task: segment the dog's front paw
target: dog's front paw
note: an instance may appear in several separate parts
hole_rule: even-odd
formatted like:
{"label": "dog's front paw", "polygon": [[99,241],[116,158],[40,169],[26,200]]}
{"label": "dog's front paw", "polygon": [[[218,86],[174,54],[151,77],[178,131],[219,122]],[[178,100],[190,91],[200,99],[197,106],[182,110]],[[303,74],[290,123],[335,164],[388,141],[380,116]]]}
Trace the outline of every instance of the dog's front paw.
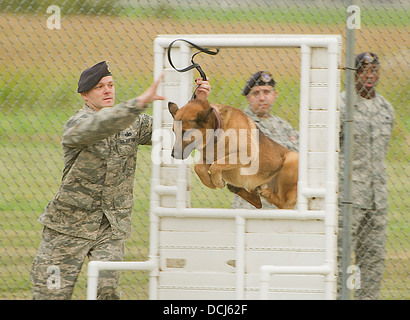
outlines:
{"label": "dog's front paw", "polygon": [[209,176],[213,184],[216,188],[224,188],[225,186],[225,182],[222,177],[222,173],[221,170],[217,169],[219,168],[213,164],[214,165],[211,165],[208,171]]}
{"label": "dog's front paw", "polygon": [[213,176],[211,176],[211,180],[213,184],[216,188],[224,188],[226,184],[224,180],[221,178],[216,178]]}

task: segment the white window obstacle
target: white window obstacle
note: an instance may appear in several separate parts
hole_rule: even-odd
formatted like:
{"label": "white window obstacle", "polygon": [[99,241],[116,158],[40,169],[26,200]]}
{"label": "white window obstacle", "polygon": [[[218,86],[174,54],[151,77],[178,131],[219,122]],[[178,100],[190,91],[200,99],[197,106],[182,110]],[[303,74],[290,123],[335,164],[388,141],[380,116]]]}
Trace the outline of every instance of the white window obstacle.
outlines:
{"label": "white window obstacle", "polygon": [[[170,156],[173,144],[172,117],[167,110],[167,102],[159,101],[154,102],[154,111],[150,216],[150,241],[149,262],[89,262],[87,299],[96,299],[98,274],[100,270],[146,270],[150,273],[149,299],[334,299],[336,295],[336,260],[338,143],[339,121],[337,103],[340,87],[340,73],[338,69],[341,47],[341,36],[334,35],[174,35],[158,36],[154,42],[154,78],[165,72],[159,92],[180,106],[184,105],[191,97],[193,89],[193,72],[178,73],[169,66],[166,56],[167,47],[174,39],[185,39],[202,47],[221,48],[300,48],[301,56],[299,133],[299,173],[297,210],[262,210],[199,208],[190,208],[190,174],[189,160],[175,160]],[[182,67],[190,65],[192,47],[181,41],[174,44],[172,55],[175,64]]]}

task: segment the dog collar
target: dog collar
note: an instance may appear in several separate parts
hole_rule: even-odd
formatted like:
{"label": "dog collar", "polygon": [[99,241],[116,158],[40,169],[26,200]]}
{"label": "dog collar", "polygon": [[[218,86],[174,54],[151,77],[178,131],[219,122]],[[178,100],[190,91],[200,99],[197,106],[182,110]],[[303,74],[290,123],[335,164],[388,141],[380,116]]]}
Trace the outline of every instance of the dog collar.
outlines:
{"label": "dog collar", "polygon": [[218,121],[217,125],[217,129],[216,127],[215,130],[220,129],[222,129],[222,120],[219,114],[215,108],[213,108],[213,112],[215,115]]}
{"label": "dog collar", "polygon": [[222,120],[219,114],[215,108],[213,108],[213,112],[216,117],[217,121],[217,126],[214,131],[215,131],[214,136],[216,141],[222,132]]}

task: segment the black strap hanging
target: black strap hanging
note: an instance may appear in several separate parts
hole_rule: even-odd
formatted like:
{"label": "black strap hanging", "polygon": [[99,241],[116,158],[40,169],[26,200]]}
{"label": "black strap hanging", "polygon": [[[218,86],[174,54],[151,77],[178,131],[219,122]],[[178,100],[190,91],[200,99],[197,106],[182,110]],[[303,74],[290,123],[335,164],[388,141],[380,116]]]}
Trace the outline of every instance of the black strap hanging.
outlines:
{"label": "black strap hanging", "polygon": [[[196,68],[203,80],[206,81],[207,78],[205,73],[198,63],[194,62],[194,57],[199,54],[201,53],[205,53],[210,55],[214,55],[218,54],[220,48],[216,48],[215,51],[210,50],[206,48],[201,47],[187,40],[183,39],[177,39],[173,41],[172,41],[168,47],[167,52],[167,54],[168,60],[170,64],[176,71],[180,72],[184,72],[194,69],[192,68]],[[179,69],[176,68],[173,63],[171,57],[171,51],[172,45],[177,41],[183,41],[189,44],[193,47],[199,51],[193,54],[191,61],[192,65],[189,66],[185,68]],[[200,85],[197,85],[191,98],[191,100],[196,98],[195,92],[199,86]]]}

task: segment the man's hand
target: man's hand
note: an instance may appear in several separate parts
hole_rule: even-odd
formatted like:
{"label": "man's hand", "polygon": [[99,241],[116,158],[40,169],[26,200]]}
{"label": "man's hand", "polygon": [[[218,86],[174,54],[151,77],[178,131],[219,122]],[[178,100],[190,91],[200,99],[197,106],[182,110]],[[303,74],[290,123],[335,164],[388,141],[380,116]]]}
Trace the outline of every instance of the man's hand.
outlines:
{"label": "man's hand", "polygon": [[207,81],[202,80],[202,78],[197,78],[196,81],[197,85],[199,85],[195,93],[196,94],[196,98],[203,101],[207,101],[207,99],[209,95],[211,92],[211,86],[208,81],[209,81],[209,78],[207,78]]}
{"label": "man's hand", "polygon": [[137,106],[140,108],[145,108],[147,104],[152,102],[156,100],[165,100],[165,97],[163,96],[158,95],[156,92],[159,84],[162,80],[164,76],[163,72],[157,81],[156,81],[139,96],[137,98]]}

